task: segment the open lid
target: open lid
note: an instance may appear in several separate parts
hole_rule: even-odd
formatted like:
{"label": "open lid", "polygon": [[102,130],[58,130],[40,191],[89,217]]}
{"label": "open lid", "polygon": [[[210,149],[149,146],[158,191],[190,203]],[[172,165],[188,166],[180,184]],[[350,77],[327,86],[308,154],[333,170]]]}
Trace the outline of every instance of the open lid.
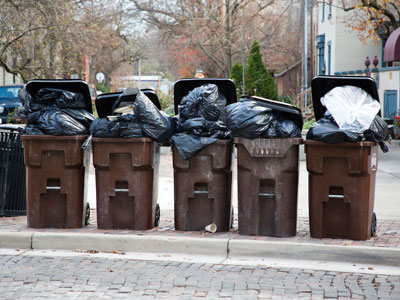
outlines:
{"label": "open lid", "polygon": [[[98,114],[99,118],[104,118],[113,114],[113,109],[125,103],[132,103],[132,96],[125,96],[119,97],[123,92],[114,92],[112,93],[104,93],[96,97],[95,102],[96,109]],[[150,89],[140,89],[152,102],[157,108],[161,110],[161,106],[157,95],[154,90]],[[118,99],[119,103],[116,103]]]}
{"label": "open lid", "polygon": [[282,113],[286,119],[292,120],[301,130],[303,126],[303,120],[302,113],[300,109],[292,105],[282,102],[280,102],[256,96],[246,96],[240,98],[240,101],[246,101],[251,100],[256,102],[261,106],[266,107],[278,112]]}
{"label": "open lid", "polygon": [[[370,94],[373,98],[379,102],[379,97],[377,88],[375,80],[373,78],[366,76],[316,76],[312,81],[311,88],[312,86],[312,98],[314,110],[315,118],[317,121],[323,117],[326,110],[326,107],[322,105],[320,99],[327,93],[331,90],[336,87],[348,85],[358,87]],[[382,113],[379,111],[378,116]]]}
{"label": "open lid", "polygon": [[223,94],[227,100],[227,105],[237,102],[236,89],[234,82],[230,79],[226,78],[191,78],[189,79],[181,79],[175,82],[174,87],[174,105],[175,115],[178,114],[178,106],[183,98],[191,91],[196,88],[205,84],[211,83],[217,85],[219,92]]}
{"label": "open lid", "polygon": [[38,91],[43,88],[53,88],[65,90],[76,93],[81,93],[85,101],[86,105],[85,109],[90,113],[93,112],[92,108],[92,104],[89,87],[85,81],[78,79],[34,79],[27,82],[24,87],[26,90],[32,97],[35,96]]}

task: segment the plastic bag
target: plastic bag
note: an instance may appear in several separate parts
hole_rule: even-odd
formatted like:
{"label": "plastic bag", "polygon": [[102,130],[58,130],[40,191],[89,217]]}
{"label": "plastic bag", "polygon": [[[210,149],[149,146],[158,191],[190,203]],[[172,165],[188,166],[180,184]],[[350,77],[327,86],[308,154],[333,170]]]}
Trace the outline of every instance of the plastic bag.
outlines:
{"label": "plastic bag", "polygon": [[322,141],[331,144],[341,143],[348,142],[354,142],[359,139],[359,135],[356,133],[351,131],[345,130],[340,129],[333,119],[328,110],[324,115],[325,116],[313,124],[307,133],[306,138],[307,140],[311,140]]}
{"label": "plastic bag", "polygon": [[52,108],[54,109],[43,110],[44,112],[40,114],[37,120],[37,126],[44,134],[55,135],[83,135],[88,133],[88,129],[83,124],[76,120],[63,110],[59,110]]}
{"label": "plastic bag", "polygon": [[140,124],[137,123],[137,119],[134,115],[130,114],[131,115],[120,115],[115,118],[111,121],[106,118],[97,119],[91,124],[90,129],[90,134],[96,137],[108,138],[113,137],[136,138],[143,137],[144,135],[142,130]]}
{"label": "plastic bag", "polygon": [[374,142],[378,143],[383,153],[387,153],[389,150],[387,146],[384,141],[386,139],[388,132],[388,125],[382,118],[377,115],[368,130],[364,132],[364,136],[366,140],[374,141]]}
{"label": "plastic bag", "polygon": [[177,133],[171,137],[173,143],[182,157],[186,160],[190,159],[192,157],[209,145],[212,144],[218,140],[218,138],[210,137],[200,137],[194,136],[190,134],[184,133]]}
{"label": "plastic bag", "polygon": [[85,108],[86,104],[83,95],[84,94],[71,92],[67,90],[58,89],[52,88],[41,88],[32,98],[31,108],[34,110],[42,108],[44,106],[53,105],[53,104],[60,108]]}
{"label": "plastic bag", "polygon": [[220,117],[222,111],[226,105],[226,99],[224,95],[218,91],[218,87],[214,84],[205,84],[201,86],[194,89],[185,96],[178,107],[180,117],[183,123],[186,120],[199,117],[203,117],[209,121],[217,121]]}
{"label": "plastic bag", "polygon": [[297,137],[301,137],[301,130],[292,120],[282,119],[278,118],[278,119],[273,120],[270,125],[266,132],[261,137],[274,138]]}
{"label": "plastic bag", "polygon": [[142,129],[146,136],[148,136],[152,138],[158,142],[163,144],[167,144],[170,138],[174,132],[174,123],[172,122],[171,117],[164,112],[159,110],[143,92],[139,91],[137,92],[136,99],[133,104],[134,113],[137,118],[138,123],[142,123]]}
{"label": "plastic bag", "polygon": [[129,115],[125,115],[117,116],[116,118],[109,122],[108,127],[111,134],[116,137],[132,138],[136,138],[143,137],[144,135],[141,124],[138,124],[137,117],[131,114],[127,114]]}
{"label": "plastic bag", "polygon": [[372,122],[380,109],[380,105],[379,102],[372,98],[367,92],[360,88],[353,86],[341,86],[333,89],[321,98],[321,102],[332,115],[341,130],[350,131],[358,133],[362,133],[369,128]]}

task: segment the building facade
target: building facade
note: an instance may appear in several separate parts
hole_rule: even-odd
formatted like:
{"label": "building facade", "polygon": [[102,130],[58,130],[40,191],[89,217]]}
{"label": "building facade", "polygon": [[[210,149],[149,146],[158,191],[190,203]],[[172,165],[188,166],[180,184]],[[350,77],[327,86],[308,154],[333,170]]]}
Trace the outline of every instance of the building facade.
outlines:
{"label": "building facade", "polygon": [[385,38],[378,41],[367,40],[364,44],[360,39],[358,33],[347,26],[348,22],[355,18],[354,11],[344,11],[342,1],[336,0],[323,0],[318,2],[314,8],[315,47],[314,66],[314,75],[372,76],[376,81],[381,105],[384,118],[393,119],[395,115],[399,115],[400,68],[395,66],[390,68],[385,65],[383,55],[385,43]]}

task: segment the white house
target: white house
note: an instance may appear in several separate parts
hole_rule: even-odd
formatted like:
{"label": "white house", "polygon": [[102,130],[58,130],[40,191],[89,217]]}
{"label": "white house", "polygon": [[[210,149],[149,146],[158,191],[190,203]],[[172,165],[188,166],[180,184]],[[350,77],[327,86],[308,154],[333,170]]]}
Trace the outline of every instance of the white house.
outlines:
{"label": "white house", "polygon": [[354,11],[344,11],[342,0],[320,0],[314,8],[315,48],[316,50],[314,62],[314,74],[321,75],[343,75],[347,76],[356,75],[368,75],[372,77],[376,80],[379,94],[380,102],[382,106],[383,117],[393,119],[395,115],[399,114],[400,67],[387,67],[384,61],[383,55],[386,39],[377,41],[367,40],[366,44],[362,43],[357,33],[346,26],[347,22],[354,17]]}

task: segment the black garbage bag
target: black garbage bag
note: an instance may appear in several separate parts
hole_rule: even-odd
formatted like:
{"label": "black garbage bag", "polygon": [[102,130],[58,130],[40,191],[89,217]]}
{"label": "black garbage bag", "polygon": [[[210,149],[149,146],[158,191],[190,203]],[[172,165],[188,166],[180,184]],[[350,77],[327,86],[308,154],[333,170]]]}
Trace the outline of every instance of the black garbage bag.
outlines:
{"label": "black garbage bag", "polygon": [[322,141],[327,143],[334,144],[348,142],[355,142],[360,139],[357,133],[346,130],[341,130],[334,120],[331,114],[327,110],[324,117],[319,120],[313,124],[307,133],[306,138],[307,140],[311,140]]}
{"label": "black garbage bag", "polygon": [[90,134],[95,137],[106,138],[114,137],[110,131],[109,129],[109,125],[110,121],[106,118],[97,118],[99,119],[95,119],[91,124],[89,130]]}
{"label": "black garbage bag", "polygon": [[218,141],[218,138],[210,137],[204,137],[194,136],[190,134],[186,133],[177,133],[171,137],[172,141],[175,146],[180,154],[185,160],[189,159],[206,147]]}
{"label": "black garbage bag", "polygon": [[137,119],[135,115],[128,114],[126,115],[122,115],[118,116],[111,121],[109,123],[108,127],[111,134],[116,137],[133,138],[137,138],[144,137],[144,133],[142,130],[142,124],[139,124]]}
{"label": "black garbage bag", "polygon": [[66,112],[62,110],[51,108],[52,109],[43,110],[39,117],[37,119],[37,126],[44,134],[55,135],[83,135],[88,133],[88,128],[78,121],[73,118]]}
{"label": "black garbage bag", "polygon": [[23,129],[22,134],[33,135],[43,135],[44,133],[35,125],[28,125]]}
{"label": "black garbage bag", "polygon": [[214,84],[205,84],[201,86],[194,89],[187,94],[182,100],[178,107],[180,119],[183,122],[189,119],[200,117],[205,117],[203,118],[209,121],[217,121],[220,117],[222,111],[226,105],[226,99],[224,95],[218,91],[218,87]]}
{"label": "black garbage bag", "polygon": [[106,118],[101,118],[97,119],[91,124],[90,129],[90,134],[96,137],[109,138],[114,137],[135,138],[144,137],[144,134],[141,128],[141,125],[137,123],[137,120],[135,116],[130,114],[125,115],[120,115],[115,118],[111,121]]}
{"label": "black garbage bag", "polygon": [[177,132],[184,132],[189,133],[195,136],[208,137],[214,136],[220,139],[228,139],[232,137],[230,132],[225,125],[222,120],[215,121],[208,121],[202,117],[196,117],[198,118],[189,119],[181,124],[179,123],[177,127]]}
{"label": "black garbage bag", "polygon": [[78,92],[76,93],[69,91],[60,89],[52,88],[42,88],[32,97],[31,106],[32,110],[40,109],[44,106],[55,105],[60,108],[85,108],[86,106],[85,100],[83,94]]}
{"label": "black garbage bag", "polygon": [[136,98],[133,104],[134,113],[137,119],[137,122],[142,125],[142,129],[145,135],[152,138],[156,141],[161,144],[168,145],[170,137],[174,134],[174,123],[171,117],[164,112],[159,110],[146,95],[142,91],[138,91]]}
{"label": "black garbage bag", "polygon": [[291,120],[278,118],[272,121],[269,127],[265,133],[261,135],[261,137],[274,138],[296,137],[301,137],[301,129]]}
{"label": "black garbage bag", "polygon": [[89,129],[91,123],[96,119],[93,114],[90,113],[84,109],[74,109],[66,108],[61,110],[66,113],[76,120],[81,123],[88,129]]}
{"label": "black garbage bag", "polygon": [[368,130],[366,130],[363,134],[366,140],[373,141],[377,143],[380,147],[383,153],[387,153],[389,150],[387,146],[384,141],[386,139],[388,132],[388,125],[380,116],[376,115]]}
{"label": "black garbage bag", "polygon": [[229,130],[233,132],[234,135],[245,138],[252,139],[259,137],[265,133],[269,127],[272,121],[275,119],[271,109],[259,105],[254,101],[249,100],[231,104],[225,107],[223,115],[224,122]]}

